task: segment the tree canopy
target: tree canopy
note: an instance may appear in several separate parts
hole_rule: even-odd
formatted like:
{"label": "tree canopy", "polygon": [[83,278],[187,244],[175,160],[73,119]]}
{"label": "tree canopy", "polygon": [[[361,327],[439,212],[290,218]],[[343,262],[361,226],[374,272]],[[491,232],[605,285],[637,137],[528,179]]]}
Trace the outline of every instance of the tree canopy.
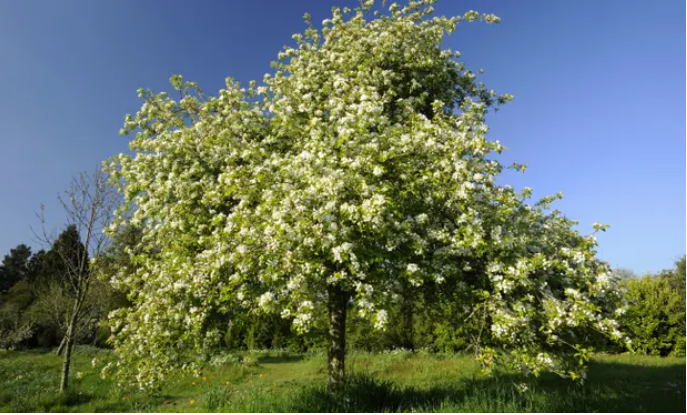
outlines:
{"label": "tree canopy", "polygon": [[[548,207],[560,194],[529,204],[530,189],[519,192],[495,182],[504,167],[493,157],[505,147],[486,138],[485,116],[490,108],[513,99],[489,90],[458,59],[459,53],[441,47],[443,38],[460,24],[476,20],[497,23],[499,18],[471,11],[458,17],[433,17],[432,1],[423,0],[375,11],[372,0],[353,11],[336,8],[318,31],[306,16],[307,30],[294,36],[296,47],[286,47],[261,83],[251,82],[246,89],[230,78],[216,97],[205,95],[196,84],[175,76],[170,81],[181,97],[139,89],[144,102],[138,114],[126,117],[123,133],[137,133],[130,146],[135,155],[123,154],[113,158],[108,168],[126,200],[111,231],[131,224],[141,231],[140,243],[130,253],[132,266],[115,278],[115,284],[128,293],[131,305],[112,314],[113,340],[119,354],[118,373],[146,387],[156,384],[169,369],[196,367],[198,356],[208,356],[217,344],[232,314],[243,312],[273,313],[291,321],[296,331],[307,332],[316,313],[331,313],[330,379],[343,377],[341,319],[349,308],[383,330],[388,320],[387,309],[405,285],[458,292],[466,318],[474,322],[476,349],[485,365],[505,362],[529,374],[548,370],[582,381],[588,348],[584,344],[591,333],[603,333],[619,341],[625,341],[614,318],[616,302],[607,264],[595,259],[596,238],[582,235],[572,228],[576,223]],[[484,347],[480,338],[489,338],[496,347]]]}
{"label": "tree canopy", "polygon": [[10,250],[10,253],[4,256],[2,263],[0,265],[0,294],[7,292],[14,284],[25,278],[28,274],[30,269],[29,264],[31,256],[31,248],[24,244],[21,244]]}

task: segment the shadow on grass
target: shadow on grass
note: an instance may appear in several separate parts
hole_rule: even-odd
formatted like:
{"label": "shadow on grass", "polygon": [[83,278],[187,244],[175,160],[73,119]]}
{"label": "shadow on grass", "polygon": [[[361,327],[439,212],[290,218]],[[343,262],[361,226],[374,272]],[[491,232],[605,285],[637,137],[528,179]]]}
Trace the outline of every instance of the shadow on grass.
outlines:
{"label": "shadow on grass", "polygon": [[165,403],[173,401],[173,397],[166,395],[153,397],[145,395],[141,395],[131,399],[114,402],[97,402],[88,410],[95,412],[166,412],[173,408],[173,406],[166,406]]}
{"label": "shadow on grass", "polygon": [[265,356],[261,356],[256,359],[259,364],[270,363],[295,363],[304,360],[304,357],[301,355],[294,355],[272,356],[269,355]]}
{"label": "shadow on grass", "polygon": [[566,380],[548,376],[529,382],[529,389],[522,394],[516,385],[522,382],[520,378],[505,376],[468,380],[443,379],[426,387],[405,386],[363,374],[353,374],[339,390],[331,392],[323,385],[310,384],[286,396],[279,396],[256,392],[238,399],[229,398],[226,405],[213,405],[212,410],[219,409],[235,411],[264,412],[510,412],[685,412],[685,365],[659,366],[643,366],[604,362],[593,364],[588,381],[583,387]]}
{"label": "shadow on grass", "polygon": [[15,396],[8,400],[9,404],[6,408],[9,412],[64,412],[71,411],[73,407],[94,401],[97,397],[92,394],[73,390],[71,390],[66,393],[54,392],[43,394],[37,397],[27,394],[24,396]]}
{"label": "shadow on grass", "polygon": [[303,390],[301,394],[293,399],[293,406],[289,409],[295,412],[403,412],[415,410],[434,410],[451,402],[460,402],[465,400],[466,396],[474,390],[482,390],[482,385],[475,381],[463,388],[457,385],[445,386],[433,386],[427,389],[422,389],[409,386],[404,387],[395,385],[392,381],[377,379],[367,374],[355,374],[350,376],[346,384],[339,389],[331,392],[324,387],[313,387]]}

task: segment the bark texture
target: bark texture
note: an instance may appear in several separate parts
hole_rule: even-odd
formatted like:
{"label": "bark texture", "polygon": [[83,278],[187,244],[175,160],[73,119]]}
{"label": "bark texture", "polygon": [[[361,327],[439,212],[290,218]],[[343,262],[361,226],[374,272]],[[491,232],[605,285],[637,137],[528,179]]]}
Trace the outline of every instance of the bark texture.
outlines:
{"label": "bark texture", "polygon": [[63,351],[66,344],[66,340],[67,338],[65,334],[62,339],[55,353],[57,356],[61,355]]}
{"label": "bark texture", "polygon": [[403,324],[402,343],[402,347],[409,350],[414,351],[414,312],[413,303],[414,291],[406,285],[404,288],[401,303],[401,311]]}
{"label": "bark texture", "polygon": [[72,350],[73,348],[74,332],[81,306],[80,302],[77,298],[65,337],[65,354],[64,356],[62,374],[60,384],[60,392],[66,392],[68,388],[69,377],[71,358]]}
{"label": "bark texture", "polygon": [[347,294],[338,286],[329,287],[329,336],[328,359],[328,385],[331,390],[340,387],[343,383],[345,379],[345,336],[346,330]]}

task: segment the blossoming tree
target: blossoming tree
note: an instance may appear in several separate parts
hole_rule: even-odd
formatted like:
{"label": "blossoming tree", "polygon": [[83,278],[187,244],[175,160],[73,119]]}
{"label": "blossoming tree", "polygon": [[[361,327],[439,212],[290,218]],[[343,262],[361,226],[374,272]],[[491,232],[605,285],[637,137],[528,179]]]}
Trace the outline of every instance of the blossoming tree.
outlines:
{"label": "blossoming tree", "polygon": [[[308,332],[316,312],[329,314],[329,383],[334,386],[343,381],[346,312],[357,312],[382,330],[387,322],[387,307],[404,287],[431,287],[439,294],[446,285],[464,292],[466,317],[477,321],[476,346],[484,363],[506,362],[529,374],[547,370],[582,379],[586,356],[585,339],[596,331],[623,340],[614,320],[607,266],[595,259],[594,236],[584,237],[571,228],[576,223],[547,208],[556,196],[528,206],[529,189],[521,193],[494,183],[503,166],[490,156],[504,147],[486,139],[486,110],[512,98],[489,91],[458,60],[458,53],[441,48],[442,39],[464,21],[498,22],[498,17],[470,12],[458,17],[433,17],[432,1],[425,0],[375,11],[370,0],[354,11],[336,9],[318,31],[308,20],[306,33],[294,35],[298,46],[281,51],[274,72],[244,88],[230,78],[217,97],[206,96],[196,85],[175,75],[171,81],[181,98],[139,90],[145,102],[136,116],[127,116],[123,133],[137,132],[130,145],[135,155],[122,154],[112,159],[109,169],[127,200],[111,230],[131,223],[143,230],[142,242],[130,253],[135,272],[119,273],[114,282],[128,293],[133,306],[112,313],[113,340],[119,355],[118,372],[145,387],[157,383],[171,368],[195,369],[200,357],[211,353],[232,315],[245,312],[268,312],[292,321],[295,331]],[[479,339],[487,337],[500,348],[481,347]]]}

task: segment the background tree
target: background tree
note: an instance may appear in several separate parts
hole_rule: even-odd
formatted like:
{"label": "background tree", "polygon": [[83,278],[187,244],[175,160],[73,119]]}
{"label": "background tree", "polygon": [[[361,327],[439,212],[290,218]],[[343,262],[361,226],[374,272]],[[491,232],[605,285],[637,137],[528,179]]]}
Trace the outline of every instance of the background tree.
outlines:
{"label": "background tree", "polygon": [[31,249],[27,245],[21,244],[10,250],[10,253],[3,258],[2,264],[0,264],[0,297],[10,289],[13,285],[26,277],[29,270],[29,261],[31,257]]}
{"label": "background tree", "polygon": [[627,268],[615,268],[617,269],[613,269],[613,278],[618,282],[630,280],[630,279],[637,278],[637,275],[631,269]]}
{"label": "background tree", "polygon": [[28,265],[28,269],[27,276],[29,281],[33,284],[38,283],[46,273],[45,266],[46,252],[43,248],[34,254],[33,254],[29,261]]}
{"label": "background tree", "polygon": [[34,328],[30,321],[27,321],[24,315],[26,311],[33,302],[35,297],[34,293],[29,284],[26,280],[21,280],[13,285],[5,295],[5,299],[0,307],[0,348],[7,348],[20,346],[27,343],[34,336]]}
{"label": "background tree", "polygon": [[597,260],[593,235],[583,236],[571,228],[577,223],[548,208],[558,195],[528,205],[529,188],[520,193],[494,182],[504,167],[491,157],[504,147],[486,139],[485,115],[490,105],[512,99],[484,89],[457,59],[459,54],[441,48],[442,38],[464,21],[498,22],[498,17],[470,12],[458,17],[432,17],[432,1],[410,2],[406,8],[393,3],[387,13],[373,14],[369,0],[353,12],[335,8],[319,32],[306,18],[308,30],[294,36],[298,46],[281,51],[274,73],[244,89],[230,78],[217,97],[208,97],[194,84],[174,75],[171,81],[181,98],[139,90],[145,102],[137,115],[126,117],[123,133],[137,132],[130,145],[136,156],[121,154],[108,167],[126,199],[111,232],[131,224],[141,228],[142,240],[130,255],[134,273],[119,273],[114,283],[130,295],[131,306],[113,313],[112,325],[121,379],[152,387],[173,368],[197,369],[225,335],[221,317],[251,312],[281,315],[300,333],[308,333],[317,316],[328,315],[329,384],[334,388],[344,382],[346,322],[352,311],[381,331],[387,325],[393,301],[407,283],[411,287],[436,286],[437,296],[465,299],[466,324],[482,363],[504,362],[531,375],[546,370],[583,381],[589,335],[600,331],[619,341],[625,339],[613,317],[614,289],[608,265]]}
{"label": "background tree", "polygon": [[681,258],[676,261],[674,265],[674,269],[666,270],[660,274],[667,278],[670,286],[676,292],[681,296],[683,305],[686,301],[686,287],[687,281],[686,270],[687,258],[684,254]]}
{"label": "background tree", "polygon": [[627,290],[626,297],[629,305],[621,320],[633,342],[634,349],[641,353],[664,356],[671,355],[685,356],[685,304],[680,294],[671,288],[669,280],[662,276],[655,277],[648,274],[641,278],[630,280],[625,284]]}
{"label": "background tree", "polygon": [[[81,240],[81,236],[76,225],[70,222],[52,243],[50,249],[41,260],[41,266],[40,280],[37,285],[42,297],[47,296],[51,298],[42,298],[33,314],[38,318],[43,318],[48,322],[53,323],[58,333],[62,334],[60,343],[56,351],[57,355],[61,355],[67,343],[67,331],[71,318],[71,313],[65,310],[73,307],[75,288],[71,275],[79,266],[80,261],[88,262],[88,252]],[[63,300],[72,304],[62,304]],[[58,323],[61,318],[65,321]],[[87,265],[84,272],[88,272]],[[44,242],[48,238],[44,236]],[[78,325],[78,316],[76,324]]]}
{"label": "background tree", "polygon": [[[73,179],[71,185],[59,199],[66,214],[67,229],[53,245],[53,249],[65,274],[59,277],[66,281],[68,290],[73,299],[73,303],[68,315],[64,346],[65,350],[60,387],[61,392],[67,391],[72,350],[78,329],[78,324],[84,313],[86,304],[98,272],[97,262],[102,252],[107,248],[109,240],[103,231],[111,221],[114,209],[118,201],[114,190],[107,182],[107,177],[100,169],[91,174],[83,172]],[[40,215],[43,226],[43,242],[49,242],[44,221]]]}
{"label": "background tree", "polygon": [[[6,266],[2,266],[14,280],[18,280],[0,300],[0,313],[3,317],[0,328],[5,334],[5,347],[47,347],[55,345],[64,336],[66,323],[58,324],[55,315],[48,315],[48,310],[55,310],[58,302],[65,301],[67,297],[55,291],[58,286],[62,291],[66,290],[66,268],[59,258],[58,250],[66,251],[65,244],[80,245],[75,227],[67,227],[52,243],[48,251],[41,250],[34,255],[30,255],[30,249],[25,245],[20,245],[11,251],[5,258]],[[48,300],[54,307],[44,308]],[[66,309],[67,304],[60,304],[61,309]],[[79,249],[76,245],[74,252]]]}
{"label": "background tree", "polygon": [[622,322],[633,341],[635,350],[641,353],[664,356],[668,355],[685,356],[685,339],[686,335],[685,326],[686,311],[685,294],[685,255],[675,263],[675,268],[661,271],[655,275],[648,275],[623,281],[622,287],[625,291],[624,296],[628,306],[620,309]]}
{"label": "background tree", "polygon": [[132,306],[129,297],[135,298],[136,294],[135,287],[128,287],[124,290],[115,289],[112,283],[117,281],[119,276],[136,272],[131,257],[137,255],[137,248],[141,243],[142,233],[141,228],[131,225],[120,227],[118,232],[112,233],[110,244],[101,254],[98,261],[99,273],[101,277],[98,282],[99,312],[102,317],[101,323],[98,328],[98,343],[102,345],[109,344],[109,339],[112,334],[106,318],[109,312],[116,309],[124,310]]}

